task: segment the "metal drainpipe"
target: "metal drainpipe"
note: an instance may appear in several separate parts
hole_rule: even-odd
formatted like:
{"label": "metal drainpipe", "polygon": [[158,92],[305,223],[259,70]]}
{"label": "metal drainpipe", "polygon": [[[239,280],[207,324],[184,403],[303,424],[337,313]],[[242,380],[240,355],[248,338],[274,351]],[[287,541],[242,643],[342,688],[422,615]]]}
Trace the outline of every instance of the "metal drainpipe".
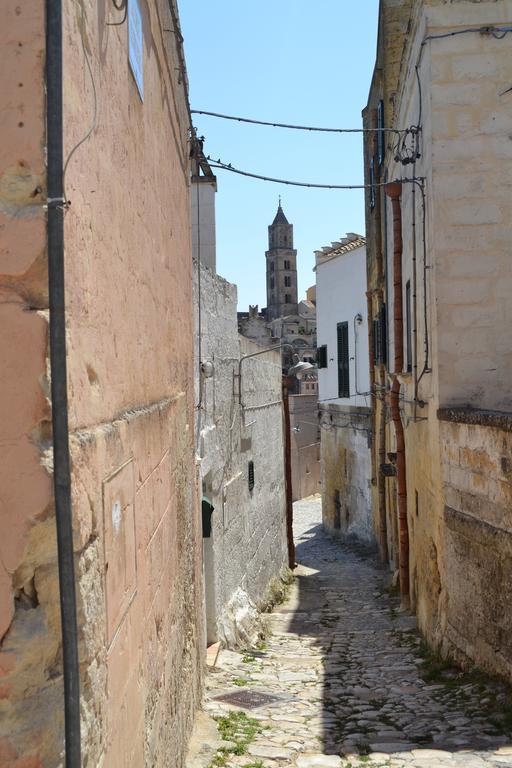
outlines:
{"label": "metal drainpipe", "polygon": [[394,366],[393,381],[390,396],[390,408],[396,434],[398,509],[399,533],[399,560],[401,601],[403,607],[409,607],[410,603],[409,584],[409,541],[407,513],[406,462],[404,431],[399,408],[400,384],[397,374],[401,373],[403,369],[403,317],[402,294],[402,222],[400,201],[402,186],[400,182],[393,182],[386,185],[385,190],[387,195],[391,198],[393,215],[393,250],[394,322]]}
{"label": "metal drainpipe", "polygon": [[293,530],[293,511],[292,488],[291,455],[290,421],[289,404],[289,393],[290,377],[283,376],[282,383],[283,410],[284,418],[285,478],[286,504],[286,521],[288,556],[288,565],[292,571],[295,567],[295,548]]}
{"label": "metal drainpipe", "polygon": [[64,269],[64,200],[63,177],[63,98],[62,89],[63,75],[62,52],[62,0],[46,0],[46,78],[47,100],[46,110],[47,146],[47,178],[48,196],[47,233],[50,319],[49,323],[53,441],[53,473],[58,557],[63,657],[65,730],[65,768],[81,768],[79,666],[71,498],[71,482],[68,425]]}

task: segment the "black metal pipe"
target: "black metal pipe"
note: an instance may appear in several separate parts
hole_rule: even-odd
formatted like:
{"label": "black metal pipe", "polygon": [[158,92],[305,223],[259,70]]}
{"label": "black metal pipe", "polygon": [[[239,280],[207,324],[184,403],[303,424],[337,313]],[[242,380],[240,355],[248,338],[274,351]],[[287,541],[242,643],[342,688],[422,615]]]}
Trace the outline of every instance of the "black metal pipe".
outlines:
{"label": "black metal pipe", "polygon": [[47,215],[48,274],[49,280],[51,394],[52,406],[54,482],[63,656],[65,728],[65,768],[80,768],[81,761],[79,671],[77,618],[74,566],[68,421],[65,310],[64,253],[63,130],[63,105],[62,0],[46,0],[46,82],[47,94],[46,117],[48,210]]}

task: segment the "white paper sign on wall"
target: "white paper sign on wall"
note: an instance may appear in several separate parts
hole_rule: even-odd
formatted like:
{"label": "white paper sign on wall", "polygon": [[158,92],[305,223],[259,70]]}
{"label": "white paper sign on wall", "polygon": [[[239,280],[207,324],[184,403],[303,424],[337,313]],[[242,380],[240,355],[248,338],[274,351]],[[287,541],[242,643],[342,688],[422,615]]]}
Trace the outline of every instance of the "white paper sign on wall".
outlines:
{"label": "white paper sign on wall", "polygon": [[139,0],[128,0],[128,26],[129,48],[129,63],[137,85],[141,100],[144,101],[143,64],[143,37],[142,18],[139,4]]}

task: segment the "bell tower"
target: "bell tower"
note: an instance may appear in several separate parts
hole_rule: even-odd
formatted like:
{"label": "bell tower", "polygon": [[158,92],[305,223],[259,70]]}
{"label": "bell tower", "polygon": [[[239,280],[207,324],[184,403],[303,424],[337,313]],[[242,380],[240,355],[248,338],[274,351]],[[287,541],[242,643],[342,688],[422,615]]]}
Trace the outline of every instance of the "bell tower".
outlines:
{"label": "bell tower", "polygon": [[266,254],[267,302],[267,320],[271,320],[288,315],[297,314],[298,308],[297,269],[296,260],[297,252],[293,247],[293,225],[288,222],[281,206],[280,197],[276,215],[272,224],[268,227],[269,245]]}

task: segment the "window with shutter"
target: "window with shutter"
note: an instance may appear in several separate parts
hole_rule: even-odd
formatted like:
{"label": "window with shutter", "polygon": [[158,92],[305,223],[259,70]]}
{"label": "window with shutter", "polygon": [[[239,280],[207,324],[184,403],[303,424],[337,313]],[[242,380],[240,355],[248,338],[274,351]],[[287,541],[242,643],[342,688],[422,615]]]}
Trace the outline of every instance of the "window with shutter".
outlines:
{"label": "window with shutter", "polygon": [[382,304],[380,312],[379,322],[380,328],[380,361],[383,365],[387,365],[388,357],[388,351],[387,353],[388,345],[387,322],[387,309],[385,304]]}
{"label": "window with shutter", "polygon": [[248,465],[248,485],[249,491],[252,491],[254,487],[255,483],[254,476],[254,462],[249,460]]}
{"label": "window with shutter", "polygon": [[406,320],[406,363],[408,372],[412,372],[412,334],[411,311],[411,288],[410,281],[407,281],[406,286],[405,308]]}
{"label": "window with shutter", "polygon": [[369,197],[370,209],[373,210],[376,204],[376,197],[375,174],[375,162],[373,156],[370,161],[369,170],[369,182],[370,186],[369,191]]}
{"label": "window with shutter", "polygon": [[328,368],[327,353],[327,345],[323,345],[317,348],[317,368]]}
{"label": "window with shutter", "polygon": [[380,357],[380,347],[379,338],[380,332],[379,321],[378,317],[373,320],[373,342],[374,362],[377,366],[381,362]]}
{"label": "window with shutter", "polygon": [[338,375],[338,395],[341,399],[350,397],[349,362],[348,324],[348,322],[337,323],[337,353]]}
{"label": "window with shutter", "polygon": [[377,113],[377,128],[380,130],[377,134],[377,158],[379,168],[382,164],[384,159],[385,149],[385,143],[384,122],[384,103],[381,99],[378,104]]}

